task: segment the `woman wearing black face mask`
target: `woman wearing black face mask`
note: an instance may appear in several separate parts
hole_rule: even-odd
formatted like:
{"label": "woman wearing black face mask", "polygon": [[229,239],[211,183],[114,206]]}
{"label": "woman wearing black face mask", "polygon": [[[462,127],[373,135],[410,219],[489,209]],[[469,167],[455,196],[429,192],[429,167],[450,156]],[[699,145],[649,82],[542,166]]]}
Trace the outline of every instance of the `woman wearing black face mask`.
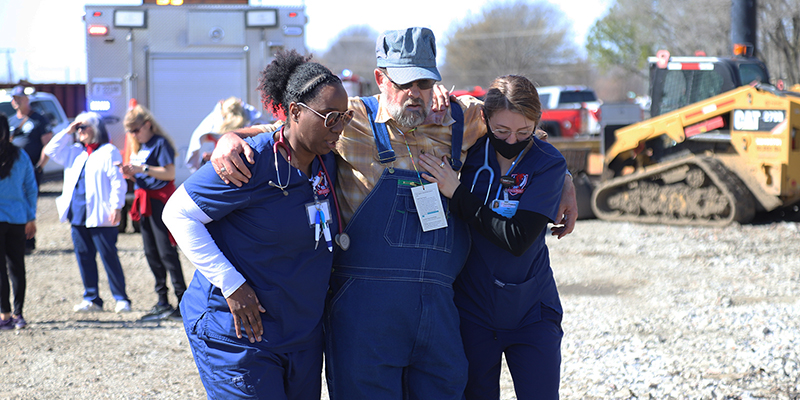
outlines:
{"label": "woman wearing black face mask", "polygon": [[554,147],[534,137],[535,128],[541,116],[541,105],[534,85],[525,77],[509,75],[498,78],[492,83],[484,101],[483,114],[489,133],[470,149],[459,180],[455,172],[443,161],[427,155],[420,155],[421,163],[429,173],[424,175],[427,180],[438,183],[440,191],[451,200],[450,209],[470,225],[473,242],[467,262],[454,285],[456,302],[461,318],[461,333],[469,365],[469,378],[465,395],[467,399],[499,399],[499,382],[502,354],[506,356],[514,381],[517,397],[521,399],[540,398],[557,399],[560,376],[560,354],[562,310],[551,267],[545,240],[547,223],[556,220],[566,168],[566,161]]}

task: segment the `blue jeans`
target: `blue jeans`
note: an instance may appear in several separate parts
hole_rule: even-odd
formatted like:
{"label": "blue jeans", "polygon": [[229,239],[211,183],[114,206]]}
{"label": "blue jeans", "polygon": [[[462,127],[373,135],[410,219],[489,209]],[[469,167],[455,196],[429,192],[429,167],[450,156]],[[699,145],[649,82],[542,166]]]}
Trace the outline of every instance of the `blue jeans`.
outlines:
{"label": "blue jeans", "polygon": [[118,234],[118,227],[106,227],[88,228],[84,226],[71,225],[72,238],[75,252],[84,287],[83,299],[93,302],[102,307],[104,301],[99,297],[98,284],[98,272],[96,260],[98,250],[106,271],[111,291],[116,301],[128,300],[125,288],[125,279],[123,271],[118,255],[116,245]]}
{"label": "blue jeans", "polygon": [[469,233],[464,223],[448,213],[447,200],[442,197],[449,227],[427,232],[422,231],[408,182],[419,180],[415,171],[397,170],[390,174],[386,169],[379,181],[355,213],[346,230],[352,239],[350,250],[335,252],[330,297],[325,319],[326,337],[326,374],[331,400],[377,399],[446,399],[461,400],[467,379],[467,364],[459,331],[459,316],[453,300],[452,284],[464,264],[469,248]]}

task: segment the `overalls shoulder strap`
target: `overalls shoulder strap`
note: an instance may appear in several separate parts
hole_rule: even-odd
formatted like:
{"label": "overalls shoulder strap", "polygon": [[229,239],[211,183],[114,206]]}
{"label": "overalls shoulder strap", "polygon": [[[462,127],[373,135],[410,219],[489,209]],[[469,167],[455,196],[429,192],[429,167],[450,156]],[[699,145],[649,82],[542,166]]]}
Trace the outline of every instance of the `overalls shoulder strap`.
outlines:
{"label": "overalls shoulder strap", "polygon": [[451,128],[451,159],[450,163],[452,168],[456,171],[459,171],[462,166],[461,157],[461,149],[463,141],[464,120],[463,116],[463,112],[459,104],[451,102],[451,114],[455,121]]}
{"label": "overalls shoulder strap", "polygon": [[[373,134],[378,151],[378,155],[379,161],[383,164],[395,161],[396,156],[391,146],[387,128],[385,123],[378,123],[376,120],[378,109],[378,100],[374,97],[360,97],[361,101],[365,105],[372,129]],[[454,170],[459,171],[462,165],[461,159],[461,149],[463,141],[463,131],[464,123],[463,112],[460,106],[455,103],[451,103],[451,114],[455,121],[451,128],[451,165]]]}
{"label": "overalls shoulder strap", "polygon": [[376,122],[379,104],[377,99],[374,97],[361,97],[360,99],[365,106],[368,115],[378,152],[379,161],[383,164],[392,162],[396,160],[396,156],[391,146],[387,128],[385,123],[380,123]]}

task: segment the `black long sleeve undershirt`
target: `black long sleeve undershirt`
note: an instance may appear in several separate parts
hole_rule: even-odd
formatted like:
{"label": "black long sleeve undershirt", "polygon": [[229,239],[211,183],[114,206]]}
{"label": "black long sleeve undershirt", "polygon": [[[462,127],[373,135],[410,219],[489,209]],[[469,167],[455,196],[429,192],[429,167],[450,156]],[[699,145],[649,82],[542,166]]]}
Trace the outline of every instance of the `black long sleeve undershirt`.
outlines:
{"label": "black long sleeve undershirt", "polygon": [[523,255],[546,227],[550,218],[536,212],[524,210],[517,210],[516,214],[511,218],[504,217],[491,210],[488,206],[484,205],[479,197],[471,193],[462,183],[454,193],[450,202],[451,211],[458,217],[462,219],[497,246],[517,256]]}

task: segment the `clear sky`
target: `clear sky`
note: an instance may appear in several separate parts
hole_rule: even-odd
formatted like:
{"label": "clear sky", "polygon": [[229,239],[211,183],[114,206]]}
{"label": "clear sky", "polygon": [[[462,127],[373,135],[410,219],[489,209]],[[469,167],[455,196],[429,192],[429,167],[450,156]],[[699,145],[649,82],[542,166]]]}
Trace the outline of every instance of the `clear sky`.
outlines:
{"label": "clear sky", "polygon": [[[22,78],[41,83],[84,83],[86,78],[84,25],[82,19],[85,4],[141,4],[141,0],[0,0],[0,82],[17,81]],[[453,22],[457,22],[469,15],[478,13],[484,5],[490,4],[492,0],[405,0],[377,6],[375,0],[250,0],[250,4],[275,5],[290,5],[305,4],[309,22],[306,28],[306,45],[313,51],[325,50],[341,30],[353,25],[369,25],[377,31],[404,28],[410,26],[423,26],[431,28],[437,37],[443,37]],[[582,45],[588,30],[595,21],[603,16],[612,0],[547,0],[556,5],[573,21],[573,31],[576,42]],[[392,8],[391,4],[403,4]]]}

